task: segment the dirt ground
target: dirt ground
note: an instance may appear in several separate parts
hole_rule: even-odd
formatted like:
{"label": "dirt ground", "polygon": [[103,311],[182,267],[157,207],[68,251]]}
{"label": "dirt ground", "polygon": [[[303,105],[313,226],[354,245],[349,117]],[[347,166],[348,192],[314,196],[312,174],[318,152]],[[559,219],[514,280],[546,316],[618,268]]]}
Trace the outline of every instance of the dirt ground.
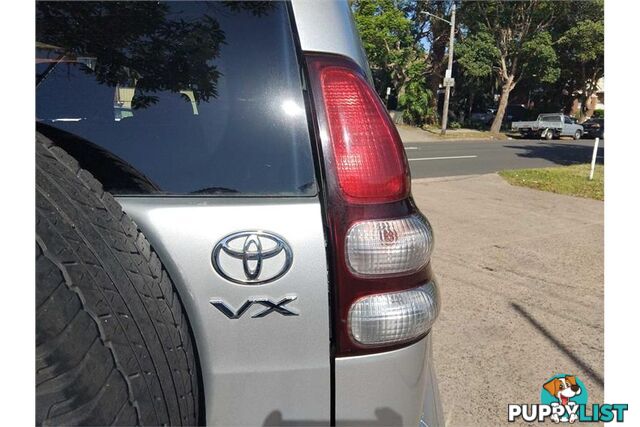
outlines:
{"label": "dirt ground", "polygon": [[416,202],[432,223],[435,235],[433,266],[439,279],[443,307],[434,331],[434,355],[447,426],[506,425],[508,403],[539,403],[542,384],[555,374],[574,374],[584,382],[590,403],[602,403],[604,392],[604,202],[561,195],[511,186],[496,174],[476,176],[413,180],[413,194]]}

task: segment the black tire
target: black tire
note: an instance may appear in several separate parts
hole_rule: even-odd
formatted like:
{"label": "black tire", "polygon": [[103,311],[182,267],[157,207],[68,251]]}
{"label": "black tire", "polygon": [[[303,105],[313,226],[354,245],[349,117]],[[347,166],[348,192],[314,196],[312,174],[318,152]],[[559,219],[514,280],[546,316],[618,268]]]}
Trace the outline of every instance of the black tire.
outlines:
{"label": "black tire", "polygon": [[576,131],[573,137],[574,140],[578,140],[581,139],[582,135],[582,132],[580,130],[576,130]]}
{"label": "black tire", "polygon": [[144,236],[111,195],[68,154],[37,133],[36,145],[36,424],[43,425],[194,425],[199,422],[199,376],[190,328],[177,294],[166,272]]}
{"label": "black tire", "polygon": [[554,132],[550,129],[545,129],[547,130],[543,131],[543,138],[546,140],[552,140],[554,137]]}

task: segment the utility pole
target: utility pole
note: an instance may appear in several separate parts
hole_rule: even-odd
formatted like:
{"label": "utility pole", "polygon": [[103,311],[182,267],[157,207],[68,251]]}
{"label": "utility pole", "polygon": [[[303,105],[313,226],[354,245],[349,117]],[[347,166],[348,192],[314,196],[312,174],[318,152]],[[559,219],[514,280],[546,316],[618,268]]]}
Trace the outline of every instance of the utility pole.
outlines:
{"label": "utility pole", "polygon": [[445,97],[443,109],[441,136],[446,134],[449,104],[451,87],[453,86],[452,73],[452,69],[454,50],[455,14],[456,16],[456,6],[454,1],[452,7],[452,13],[450,27],[451,25],[450,34],[448,60],[448,67],[446,72],[444,81],[445,91]]}

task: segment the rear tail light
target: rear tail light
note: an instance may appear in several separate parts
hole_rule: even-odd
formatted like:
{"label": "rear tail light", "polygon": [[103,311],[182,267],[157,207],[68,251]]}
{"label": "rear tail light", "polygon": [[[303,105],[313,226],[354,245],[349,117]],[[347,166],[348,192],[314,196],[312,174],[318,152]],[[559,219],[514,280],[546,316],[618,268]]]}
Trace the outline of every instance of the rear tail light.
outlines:
{"label": "rear tail light", "polygon": [[413,272],[421,268],[425,267],[430,257],[433,239],[430,225],[426,219],[420,215],[415,214],[405,218],[393,219],[360,221],[351,226],[346,235],[346,256],[349,268],[353,273],[363,276],[375,276],[405,274]]}
{"label": "rear tail light", "polygon": [[369,295],[358,300],[350,307],[348,320],[350,336],[361,345],[378,345],[391,343],[395,344],[405,341],[409,341],[426,334],[433,324],[439,312],[439,298],[436,284],[432,281],[420,287],[404,291]]}
{"label": "rear tail light", "polygon": [[429,262],[433,244],[433,237],[429,223],[418,211],[410,196],[410,178],[408,165],[400,137],[384,106],[358,66],[346,58],[331,55],[310,54],[306,56],[320,143],[326,186],[325,190],[327,221],[331,246],[331,265],[334,295],[336,355],[345,356],[389,350],[421,339],[429,331],[439,311],[439,297]]}
{"label": "rear tail light", "polygon": [[352,70],[337,66],[329,66],[323,69],[321,76],[322,90],[339,185],[346,198],[357,203],[373,203],[400,200],[408,195],[410,182],[402,145],[397,142],[398,137],[395,127],[385,119],[386,112],[367,82],[363,77]]}

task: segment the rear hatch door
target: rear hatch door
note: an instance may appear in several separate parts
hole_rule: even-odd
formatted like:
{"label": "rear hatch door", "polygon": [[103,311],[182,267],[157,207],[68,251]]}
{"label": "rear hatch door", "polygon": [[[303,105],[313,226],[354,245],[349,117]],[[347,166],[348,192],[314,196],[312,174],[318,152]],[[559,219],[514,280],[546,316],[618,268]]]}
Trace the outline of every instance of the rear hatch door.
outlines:
{"label": "rear hatch door", "polygon": [[52,3],[38,4],[37,65],[37,127],[75,157],[111,191],[148,238],[163,261],[187,309],[196,339],[203,380],[207,425],[266,425],[330,421],[330,333],[328,285],[324,231],[300,64],[286,2],[134,2]]}

